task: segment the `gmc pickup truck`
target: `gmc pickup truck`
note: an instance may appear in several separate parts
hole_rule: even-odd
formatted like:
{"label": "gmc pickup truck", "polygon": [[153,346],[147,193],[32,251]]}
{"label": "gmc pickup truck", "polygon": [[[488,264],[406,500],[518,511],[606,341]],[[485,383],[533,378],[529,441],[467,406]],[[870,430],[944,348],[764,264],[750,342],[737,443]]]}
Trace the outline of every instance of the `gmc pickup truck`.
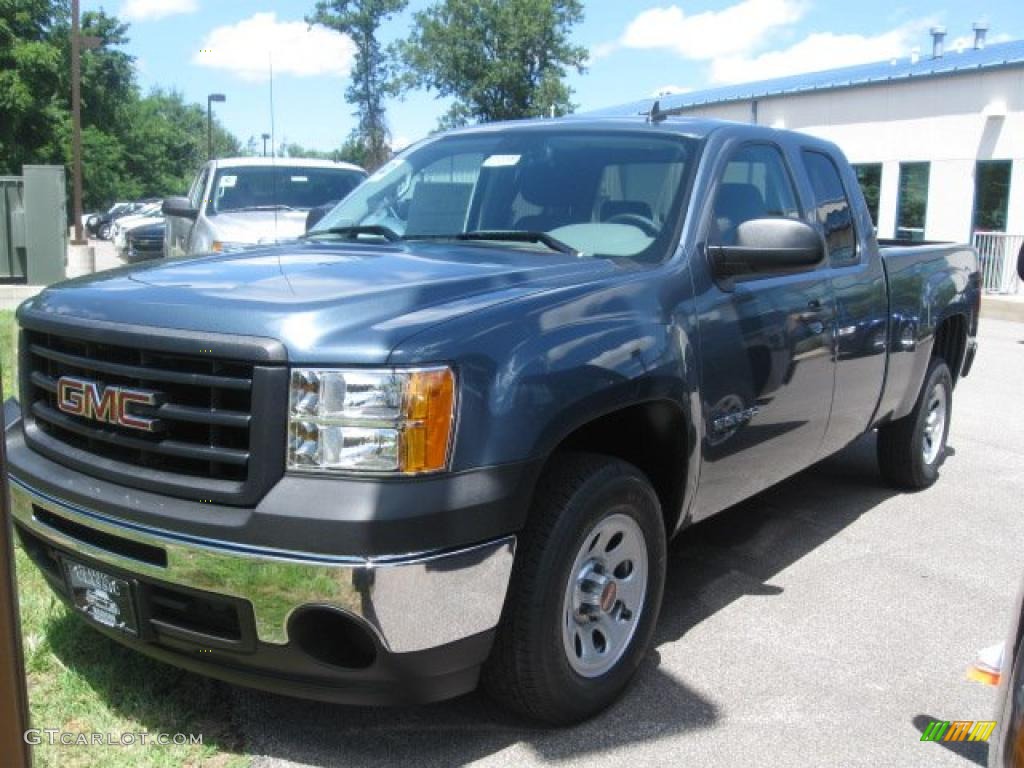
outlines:
{"label": "gmc pickup truck", "polygon": [[429,702],[483,687],[514,711],[548,723],[574,723],[605,708],[624,690],[651,645],[665,581],[667,541],[688,527],[778,482],[876,430],[881,474],[903,489],[933,484],[943,462],[954,387],[975,358],[980,288],[975,252],[957,244],[880,248],[855,175],[836,146],[805,135],[707,120],[576,119],[480,126],[425,140],[380,169],[295,243],[113,271],[52,286],[19,308],[21,417],[6,429],[15,526],[22,544],[57,593],[98,630],[157,659],[232,682],[308,698],[361,703]]}

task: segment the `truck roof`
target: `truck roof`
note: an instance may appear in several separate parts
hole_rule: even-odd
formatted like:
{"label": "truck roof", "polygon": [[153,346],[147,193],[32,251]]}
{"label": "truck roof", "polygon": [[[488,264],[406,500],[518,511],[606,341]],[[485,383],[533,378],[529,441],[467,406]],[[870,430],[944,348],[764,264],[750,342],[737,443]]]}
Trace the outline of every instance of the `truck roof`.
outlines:
{"label": "truck roof", "polygon": [[790,134],[794,132],[745,123],[698,117],[667,116],[656,122],[650,122],[645,115],[611,116],[580,115],[551,119],[537,119],[497,122],[461,128],[442,135],[485,133],[511,129],[539,130],[563,127],[585,130],[649,130],[653,132],[674,134],[700,139],[721,128],[747,129],[752,132],[767,134]]}
{"label": "truck roof", "polygon": [[358,166],[350,163],[311,158],[290,158],[254,157],[236,157],[234,158],[221,158],[213,161],[214,168],[224,168],[269,166],[289,168],[332,168],[342,170],[351,170],[365,173],[365,170]]}

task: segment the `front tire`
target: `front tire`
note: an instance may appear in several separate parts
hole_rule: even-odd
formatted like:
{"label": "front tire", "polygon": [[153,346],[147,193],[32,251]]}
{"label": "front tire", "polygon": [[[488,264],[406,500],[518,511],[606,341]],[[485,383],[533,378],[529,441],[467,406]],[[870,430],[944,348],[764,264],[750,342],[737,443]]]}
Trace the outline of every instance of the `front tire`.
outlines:
{"label": "front tire", "polygon": [[658,498],[648,479],[637,468],[620,460],[588,454],[567,454],[555,457],[539,483],[526,529],[520,538],[514,571],[494,648],[483,672],[483,687],[497,701],[521,715],[550,724],[565,725],[588,719],[614,702],[629,683],[650,646],[664,590],[666,554],[666,534]]}
{"label": "front tire", "polygon": [[938,477],[938,471],[945,458],[952,406],[952,377],[945,360],[932,358],[914,409],[904,417],[878,429],[878,462],[883,476],[895,487],[908,490],[919,490],[931,486]]}

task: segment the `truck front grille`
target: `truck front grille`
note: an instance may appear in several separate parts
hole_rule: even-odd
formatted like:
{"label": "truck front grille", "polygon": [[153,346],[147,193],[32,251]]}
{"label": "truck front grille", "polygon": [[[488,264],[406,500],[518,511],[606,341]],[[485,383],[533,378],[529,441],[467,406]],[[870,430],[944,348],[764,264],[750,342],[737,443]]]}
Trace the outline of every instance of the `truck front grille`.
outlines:
{"label": "truck front grille", "polygon": [[[137,348],[26,330],[23,339],[23,400],[29,444],[60,462],[127,484],[203,500],[242,503],[252,502],[275,473],[261,470],[261,459],[283,463],[282,449],[264,443],[253,427],[254,406],[260,401],[260,388],[284,388],[284,369],[246,362],[189,355]],[[158,430],[151,432],[67,413],[58,408],[58,380],[66,376],[97,383],[103,392],[108,387],[127,387],[158,393],[158,403],[152,407],[133,403],[131,414],[160,421]],[[278,393],[266,393],[275,401]]]}

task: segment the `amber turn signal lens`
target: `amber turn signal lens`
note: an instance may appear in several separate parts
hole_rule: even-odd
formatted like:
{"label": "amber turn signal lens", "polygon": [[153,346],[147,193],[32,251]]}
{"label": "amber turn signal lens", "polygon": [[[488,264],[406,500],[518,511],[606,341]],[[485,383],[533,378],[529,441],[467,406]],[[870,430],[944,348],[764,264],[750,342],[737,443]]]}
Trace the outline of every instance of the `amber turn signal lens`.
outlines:
{"label": "amber turn signal lens", "polygon": [[414,372],[410,374],[405,394],[404,413],[406,427],[402,435],[401,470],[407,473],[436,471],[444,469],[447,464],[454,413],[454,398],[455,384],[452,370],[446,368]]}

